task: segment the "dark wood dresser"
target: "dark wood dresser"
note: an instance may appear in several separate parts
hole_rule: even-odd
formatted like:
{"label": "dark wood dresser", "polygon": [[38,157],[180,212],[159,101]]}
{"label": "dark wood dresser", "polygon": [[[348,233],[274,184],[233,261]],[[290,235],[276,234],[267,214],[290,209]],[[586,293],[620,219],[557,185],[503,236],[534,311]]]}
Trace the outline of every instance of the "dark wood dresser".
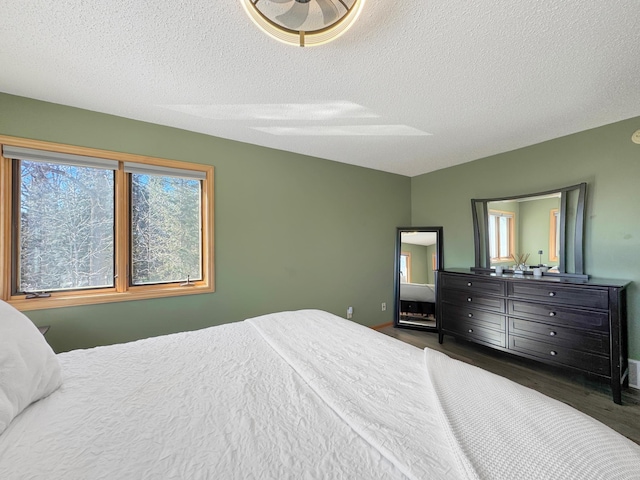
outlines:
{"label": "dark wood dresser", "polygon": [[562,367],[574,369],[610,381],[614,402],[620,404],[622,386],[628,386],[627,331],[626,314],[626,287],[628,282],[611,280],[545,276],[537,278],[530,275],[499,275],[461,270],[438,271],[439,341],[447,334],[527,358]]}

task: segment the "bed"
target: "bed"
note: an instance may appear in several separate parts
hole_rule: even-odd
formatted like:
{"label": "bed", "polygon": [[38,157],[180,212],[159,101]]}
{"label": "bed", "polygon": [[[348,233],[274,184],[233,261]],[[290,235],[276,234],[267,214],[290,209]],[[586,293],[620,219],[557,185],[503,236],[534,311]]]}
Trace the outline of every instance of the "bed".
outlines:
{"label": "bed", "polygon": [[416,314],[424,317],[435,316],[435,284],[424,284],[408,283],[400,282],[400,312],[401,316],[410,317]]}
{"label": "bed", "polygon": [[[318,310],[282,312],[202,330],[59,354],[33,354],[33,349],[46,350],[47,345],[27,318],[0,305],[0,326],[10,324],[9,333],[21,338],[10,344],[5,327],[0,346],[14,345],[29,337],[29,349],[21,351],[26,362],[12,362],[0,349],[0,410],[12,375],[9,369],[42,363],[36,384],[46,386],[43,397],[29,405],[9,420],[0,436],[0,479],[227,479],[264,478],[283,479],[340,478],[351,479],[638,479],[640,447],[602,424],[565,405],[512,382],[428,349],[424,351],[349,321]],[[54,381],[47,379],[46,369],[51,370]]]}

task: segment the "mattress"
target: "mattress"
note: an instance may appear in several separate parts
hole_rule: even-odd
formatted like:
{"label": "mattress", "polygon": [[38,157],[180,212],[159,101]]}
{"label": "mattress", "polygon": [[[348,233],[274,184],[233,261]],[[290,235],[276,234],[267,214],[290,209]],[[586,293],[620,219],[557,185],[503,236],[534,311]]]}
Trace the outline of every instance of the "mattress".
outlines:
{"label": "mattress", "polygon": [[[591,418],[535,392],[432,351],[424,351],[325,312],[310,310],[272,314],[232,324],[129,343],[59,354],[64,380],[58,391],[26,408],[0,436],[0,479],[78,479],[149,478],[174,479],[308,478],[411,479],[548,478],[632,478],[640,461],[640,447]],[[538,416],[547,414],[550,420],[541,423]]]}
{"label": "mattress", "polygon": [[406,301],[415,301],[435,303],[435,285],[431,284],[400,283],[400,299]]}

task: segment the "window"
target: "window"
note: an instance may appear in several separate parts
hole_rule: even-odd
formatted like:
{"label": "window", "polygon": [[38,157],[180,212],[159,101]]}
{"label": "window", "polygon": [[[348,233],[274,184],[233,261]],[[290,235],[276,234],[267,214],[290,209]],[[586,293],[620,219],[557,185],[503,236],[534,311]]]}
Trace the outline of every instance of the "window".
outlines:
{"label": "window", "polygon": [[2,192],[0,196],[0,297],[24,310],[209,292],[213,292],[213,167],[201,165],[0,136]]}
{"label": "window", "polygon": [[504,262],[512,260],[511,256],[515,250],[514,246],[515,240],[515,213],[506,211],[490,210],[488,213],[488,226],[490,255],[492,263]]}
{"label": "window", "polygon": [[114,280],[114,170],[35,161],[23,160],[13,162],[14,194],[13,216],[14,224],[12,255],[16,260],[14,292],[21,293],[112,287]]}
{"label": "window", "polygon": [[402,283],[411,283],[411,252],[401,252],[400,259],[400,279]]}
{"label": "window", "polygon": [[138,285],[198,280],[202,279],[201,235],[200,182],[197,178],[185,177],[171,171],[148,171],[125,163],[125,172],[130,173],[131,201],[131,284]]}

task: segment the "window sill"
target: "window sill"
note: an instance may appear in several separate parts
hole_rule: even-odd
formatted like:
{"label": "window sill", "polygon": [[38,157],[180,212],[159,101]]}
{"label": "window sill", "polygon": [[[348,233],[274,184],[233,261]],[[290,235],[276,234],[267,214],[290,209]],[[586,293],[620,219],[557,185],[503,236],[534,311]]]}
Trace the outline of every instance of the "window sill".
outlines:
{"label": "window sill", "polygon": [[185,287],[171,285],[153,288],[143,287],[132,287],[130,291],[124,292],[77,293],[70,294],[65,292],[52,293],[50,297],[44,298],[25,299],[24,296],[14,296],[7,302],[20,311],[38,310],[76,306],[80,306],[128,301],[160,298],[199,294],[213,293],[216,289],[212,286],[203,284]]}

